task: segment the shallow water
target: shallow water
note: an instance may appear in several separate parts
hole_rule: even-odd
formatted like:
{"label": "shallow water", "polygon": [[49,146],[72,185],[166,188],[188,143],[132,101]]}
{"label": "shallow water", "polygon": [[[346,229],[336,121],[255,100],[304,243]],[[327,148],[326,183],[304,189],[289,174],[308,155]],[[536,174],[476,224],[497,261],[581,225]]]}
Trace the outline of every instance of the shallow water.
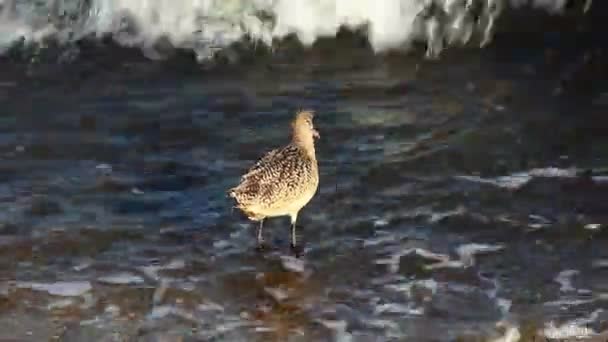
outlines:
{"label": "shallow water", "polygon": [[[435,62],[415,56],[373,57],[359,49],[334,55],[327,51],[311,51],[297,57],[282,55],[216,71],[196,66],[120,59],[83,65],[15,68],[10,63],[0,78],[0,96],[3,102],[0,138],[0,338],[28,340],[256,341],[473,341],[541,335],[557,338],[608,330],[608,253],[604,247],[608,238],[608,144],[606,107],[589,101],[566,101],[552,96],[553,81],[542,78],[543,60],[531,52],[513,63],[496,49],[451,51]],[[265,233],[274,248],[261,254],[255,251],[255,226],[232,209],[225,192],[261,153],[287,141],[286,125],[299,107],[315,108],[321,138],[317,148],[321,174],[320,192],[300,215],[301,240],[305,243],[305,254],[299,261],[290,257],[288,219],[267,220]]]}

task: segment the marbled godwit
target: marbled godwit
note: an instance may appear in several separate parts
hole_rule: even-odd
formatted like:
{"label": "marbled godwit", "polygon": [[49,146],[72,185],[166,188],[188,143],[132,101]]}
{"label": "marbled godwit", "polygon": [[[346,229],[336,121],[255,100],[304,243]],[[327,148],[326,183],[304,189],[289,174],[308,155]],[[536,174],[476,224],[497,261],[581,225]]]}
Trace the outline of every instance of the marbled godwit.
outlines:
{"label": "marbled godwit", "polygon": [[237,208],[246,214],[250,220],[260,221],[257,233],[258,247],[263,247],[263,237],[262,231],[264,219],[268,217],[290,216],[291,222],[291,246],[294,250],[297,244],[296,231],[296,223],[299,211],[310,201],[316,192],[319,181],[318,166],[315,153],[314,138],[319,138],[319,133],[313,128],[313,111],[299,111],[292,122],[292,140],[288,145],[271,151],[264,156],[242,177],[239,185],[229,190],[229,196],[235,199]]}

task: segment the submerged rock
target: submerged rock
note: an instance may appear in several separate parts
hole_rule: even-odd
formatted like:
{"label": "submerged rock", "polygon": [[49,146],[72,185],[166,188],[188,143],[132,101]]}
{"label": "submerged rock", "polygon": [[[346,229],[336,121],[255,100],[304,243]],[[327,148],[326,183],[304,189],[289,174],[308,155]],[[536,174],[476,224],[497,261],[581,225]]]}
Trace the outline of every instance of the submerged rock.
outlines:
{"label": "submerged rock", "polygon": [[61,208],[60,204],[50,199],[46,196],[36,196],[32,198],[30,206],[27,211],[28,214],[34,216],[47,216],[59,214],[63,212],[62,208]]}

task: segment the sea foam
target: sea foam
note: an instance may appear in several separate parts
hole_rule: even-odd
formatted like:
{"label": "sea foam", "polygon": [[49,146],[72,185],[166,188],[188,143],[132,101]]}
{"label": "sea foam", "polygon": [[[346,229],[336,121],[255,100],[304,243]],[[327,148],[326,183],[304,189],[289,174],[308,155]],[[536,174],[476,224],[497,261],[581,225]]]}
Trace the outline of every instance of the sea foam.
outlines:
{"label": "sea foam", "polygon": [[[293,34],[305,45],[310,45],[321,37],[332,37],[343,27],[350,29],[364,28],[371,46],[376,51],[407,48],[414,41],[426,42],[428,55],[436,55],[447,45],[467,42],[477,31],[482,45],[490,41],[497,18],[507,6],[527,6],[542,7],[552,13],[559,13],[565,6],[565,0],[316,0],[39,0],[0,0],[0,54],[18,42],[38,44],[52,39],[60,43],[70,43],[86,37],[110,36],[119,44],[151,51],[161,42],[166,46],[192,50],[202,59],[212,56],[213,52],[245,39],[270,46],[275,41]],[[587,0],[586,8],[591,7],[591,1]]]}

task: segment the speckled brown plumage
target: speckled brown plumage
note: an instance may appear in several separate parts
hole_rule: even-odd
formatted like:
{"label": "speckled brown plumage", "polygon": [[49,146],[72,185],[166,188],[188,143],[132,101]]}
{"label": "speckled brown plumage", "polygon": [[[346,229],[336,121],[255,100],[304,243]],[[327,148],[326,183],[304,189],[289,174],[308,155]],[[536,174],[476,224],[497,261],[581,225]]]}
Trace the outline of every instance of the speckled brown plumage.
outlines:
{"label": "speckled brown plumage", "polygon": [[295,225],[299,211],[311,200],[317,189],[319,181],[318,168],[314,145],[314,138],[319,136],[312,123],[313,115],[312,111],[300,111],[292,122],[292,139],[291,143],[281,148],[270,151],[248,170],[241,178],[240,184],[229,190],[229,195],[236,200],[236,207],[245,213],[250,220],[260,221],[260,226],[258,230],[258,242],[262,244],[262,228],[263,220],[268,217],[285,216],[290,216],[292,225],[292,247],[296,246]]}

